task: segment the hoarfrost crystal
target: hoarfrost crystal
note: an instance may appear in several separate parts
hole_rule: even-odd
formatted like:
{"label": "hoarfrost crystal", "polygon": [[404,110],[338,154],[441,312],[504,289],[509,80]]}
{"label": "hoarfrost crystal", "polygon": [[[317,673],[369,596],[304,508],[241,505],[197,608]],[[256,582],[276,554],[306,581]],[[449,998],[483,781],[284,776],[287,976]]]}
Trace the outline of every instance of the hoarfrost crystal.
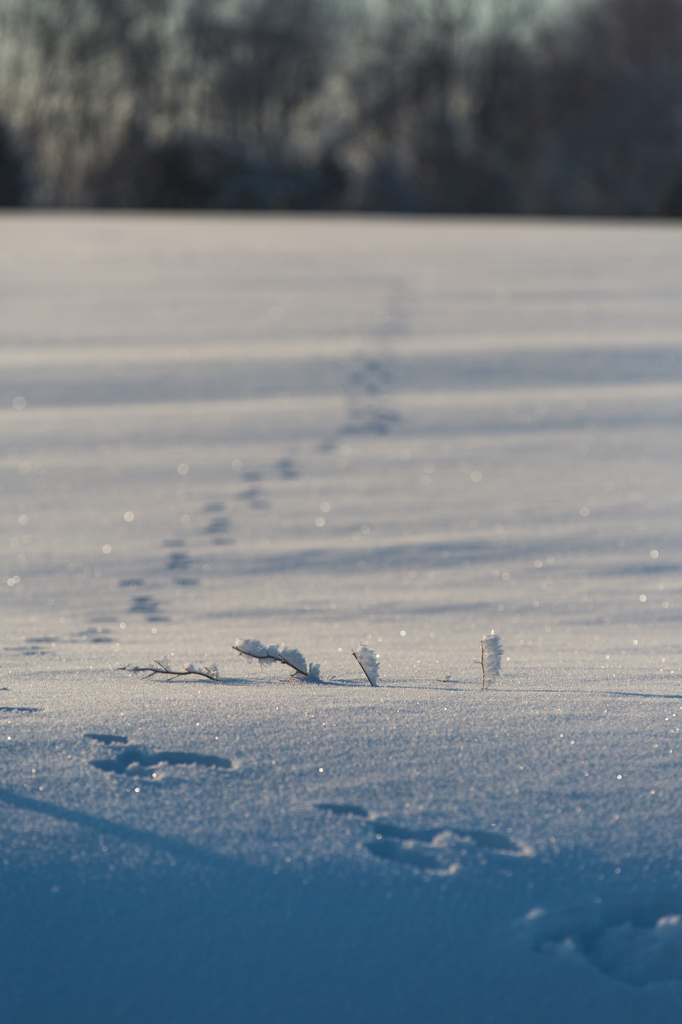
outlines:
{"label": "hoarfrost crystal", "polygon": [[493,632],[481,638],[481,660],[483,679],[483,684],[482,688],[485,689],[486,683],[494,680],[499,676],[503,651],[501,638]]}
{"label": "hoarfrost crystal", "polygon": [[266,646],[258,640],[249,638],[238,638],[232,647],[241,655],[256,659],[263,663],[271,663],[276,662],[284,664],[293,669],[296,675],[308,677],[308,669],[306,659],[298,649],[289,647],[282,643]]}
{"label": "hoarfrost crystal", "polygon": [[352,653],[358,662],[369,682],[371,686],[376,686],[379,675],[379,657],[374,650],[363,643],[358,650]]}

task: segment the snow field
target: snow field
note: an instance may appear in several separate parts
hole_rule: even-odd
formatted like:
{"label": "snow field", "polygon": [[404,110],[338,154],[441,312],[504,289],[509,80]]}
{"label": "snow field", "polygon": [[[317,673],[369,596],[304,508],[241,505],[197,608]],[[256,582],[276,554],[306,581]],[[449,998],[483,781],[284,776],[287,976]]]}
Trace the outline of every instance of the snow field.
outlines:
{"label": "snow field", "polygon": [[[377,218],[3,214],[0,391],[3,651],[0,666],[0,797],[3,996],[9,1021],[246,1022],[634,1022],[678,1020],[682,978],[680,870],[680,639],[682,350],[679,344],[682,232],[674,226]],[[235,636],[291,646],[320,668],[318,683],[236,656]],[[165,657],[175,666],[217,663],[220,679],[143,680],[116,669]],[[501,676],[481,692],[480,637],[493,629],[503,640]],[[372,688],[352,655],[364,643],[380,656],[378,686]]]}

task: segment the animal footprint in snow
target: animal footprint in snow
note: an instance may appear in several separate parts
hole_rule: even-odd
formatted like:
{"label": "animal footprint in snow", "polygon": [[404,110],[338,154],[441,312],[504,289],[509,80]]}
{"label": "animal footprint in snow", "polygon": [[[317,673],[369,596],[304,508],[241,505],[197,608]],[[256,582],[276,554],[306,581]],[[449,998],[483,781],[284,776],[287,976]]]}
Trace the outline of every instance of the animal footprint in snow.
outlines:
{"label": "animal footprint in snow", "polygon": [[184,551],[177,551],[172,553],[165,568],[169,571],[180,571],[189,569],[195,560],[194,559],[190,559]]}
{"label": "animal footprint in snow", "polygon": [[83,738],[95,740],[108,745],[114,743],[120,743],[124,744],[128,742],[128,737],[115,734],[105,734],[87,733]]}
{"label": "animal footprint in snow", "polygon": [[531,856],[533,850],[503,834],[446,827],[430,829],[412,829],[377,820],[372,823],[375,831],[375,839],[365,845],[375,855],[396,861],[411,864],[416,867],[453,874],[461,867],[463,857],[473,854],[480,863],[485,864],[491,854],[516,857]]}
{"label": "animal footprint in snow", "polygon": [[25,656],[29,656],[44,655],[49,653],[49,649],[59,638],[52,635],[48,637],[29,637],[25,638],[26,642],[20,646],[12,647],[5,647],[4,650],[10,652],[18,652]]}
{"label": "animal footprint in snow", "polygon": [[92,760],[89,764],[103,771],[121,775],[157,778],[159,773],[153,769],[159,769],[163,766],[185,766],[196,765],[208,768],[228,770],[233,767],[232,762],[226,758],[192,752],[172,751],[154,752],[133,744],[127,744],[125,737],[108,734],[93,734],[84,737],[108,745],[122,745],[114,757]]}
{"label": "animal footprint in snow", "polygon": [[375,841],[371,841],[365,844],[368,850],[376,856],[399,863],[403,863],[419,869],[448,874],[454,874],[460,867],[459,862],[440,857],[438,851],[432,851],[411,841],[397,843],[379,836]]}
{"label": "animal footprint in snow", "polygon": [[148,622],[163,622],[170,621],[168,617],[158,614],[160,605],[158,601],[149,595],[140,595],[134,597],[128,610],[128,614],[141,614],[146,616]]}
{"label": "animal footprint in snow", "polygon": [[473,854],[480,863],[485,864],[490,855],[525,857],[534,855],[532,848],[504,834],[446,826],[433,828],[413,828],[383,820],[371,814],[362,806],[350,804],[317,804],[318,809],[326,810],[338,815],[344,815],[366,819],[374,835],[365,845],[370,852],[376,856],[399,863],[408,864],[416,868],[448,874],[453,874],[460,869],[464,857]]}
{"label": "animal footprint in snow", "polygon": [[377,820],[372,823],[375,838],[365,844],[368,850],[376,856],[399,863],[404,863],[416,868],[448,874],[453,874],[461,868],[459,851],[447,843],[449,832],[443,829],[412,829]]}
{"label": "animal footprint in snow", "polygon": [[157,612],[159,608],[159,602],[148,595],[141,595],[133,598],[132,602],[128,610],[132,614],[148,614]]}
{"label": "animal footprint in snow", "polygon": [[291,459],[281,459],[277,464],[277,468],[281,477],[284,479],[298,479],[299,473],[294,463]]}
{"label": "animal footprint in snow", "polygon": [[470,845],[491,853],[517,857],[527,857],[535,855],[533,849],[528,845],[517,841],[505,834],[474,830],[452,829],[452,833],[460,843]]}
{"label": "animal footprint in snow", "polygon": [[682,899],[676,894],[668,897],[660,896],[619,901],[604,901],[588,906],[552,913],[539,909],[532,910],[525,919],[535,950],[584,966],[588,965],[623,982],[639,987],[659,982],[682,982]]}
{"label": "animal footprint in snow", "polygon": [[203,532],[209,535],[225,534],[229,531],[230,525],[230,520],[224,516],[218,516],[213,518]]}
{"label": "animal footprint in snow", "polygon": [[370,814],[366,809],[358,805],[350,804],[320,803],[315,805],[318,810],[327,810],[338,815],[346,815],[367,818]]}
{"label": "animal footprint in snow", "polygon": [[100,644],[105,643],[115,643],[115,638],[107,634],[111,634],[112,630],[108,628],[98,627],[92,627],[87,629],[80,635],[82,640],[88,639],[91,643],[96,643]]}

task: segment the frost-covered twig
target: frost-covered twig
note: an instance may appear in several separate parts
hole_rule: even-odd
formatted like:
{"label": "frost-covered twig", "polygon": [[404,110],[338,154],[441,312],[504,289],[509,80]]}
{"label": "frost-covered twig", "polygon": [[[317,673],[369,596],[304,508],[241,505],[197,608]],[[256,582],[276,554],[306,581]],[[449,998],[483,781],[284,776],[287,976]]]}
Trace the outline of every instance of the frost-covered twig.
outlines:
{"label": "frost-covered twig", "polygon": [[353,651],[352,653],[372,687],[376,687],[379,674],[379,656],[371,649],[367,645],[363,643],[359,648],[357,652]]}
{"label": "frost-covered twig", "polygon": [[197,668],[191,663],[186,663],[181,670],[172,668],[165,659],[155,661],[151,666],[139,666],[129,665],[116,667],[118,671],[125,671],[137,674],[146,673],[142,678],[147,679],[155,675],[170,679],[186,676],[198,676],[216,681],[219,677],[217,665],[213,664]]}
{"label": "frost-covered twig", "polygon": [[311,665],[309,669],[305,658],[298,649],[279,644],[267,646],[255,639],[247,638],[236,638],[233,648],[239,655],[259,661],[261,665],[269,663],[282,663],[293,670],[292,678],[319,678],[319,666]]}
{"label": "frost-covered twig", "polygon": [[486,689],[486,682],[496,679],[499,675],[503,650],[501,638],[492,631],[490,633],[481,638],[481,663],[483,680],[482,683],[482,689]]}

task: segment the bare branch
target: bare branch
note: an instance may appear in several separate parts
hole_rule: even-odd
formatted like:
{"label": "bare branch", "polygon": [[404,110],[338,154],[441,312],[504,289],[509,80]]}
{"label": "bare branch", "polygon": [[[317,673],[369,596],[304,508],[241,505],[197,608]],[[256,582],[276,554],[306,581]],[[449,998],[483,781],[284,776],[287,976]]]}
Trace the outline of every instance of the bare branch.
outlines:
{"label": "bare branch", "polygon": [[167,681],[182,677],[197,676],[214,681],[219,680],[217,666],[203,666],[199,668],[189,665],[185,666],[182,670],[175,670],[159,661],[154,661],[153,665],[145,666],[137,666],[131,665],[117,666],[117,671],[124,671],[139,675],[143,673],[148,673],[140,677],[144,680],[156,676],[162,677]]}

